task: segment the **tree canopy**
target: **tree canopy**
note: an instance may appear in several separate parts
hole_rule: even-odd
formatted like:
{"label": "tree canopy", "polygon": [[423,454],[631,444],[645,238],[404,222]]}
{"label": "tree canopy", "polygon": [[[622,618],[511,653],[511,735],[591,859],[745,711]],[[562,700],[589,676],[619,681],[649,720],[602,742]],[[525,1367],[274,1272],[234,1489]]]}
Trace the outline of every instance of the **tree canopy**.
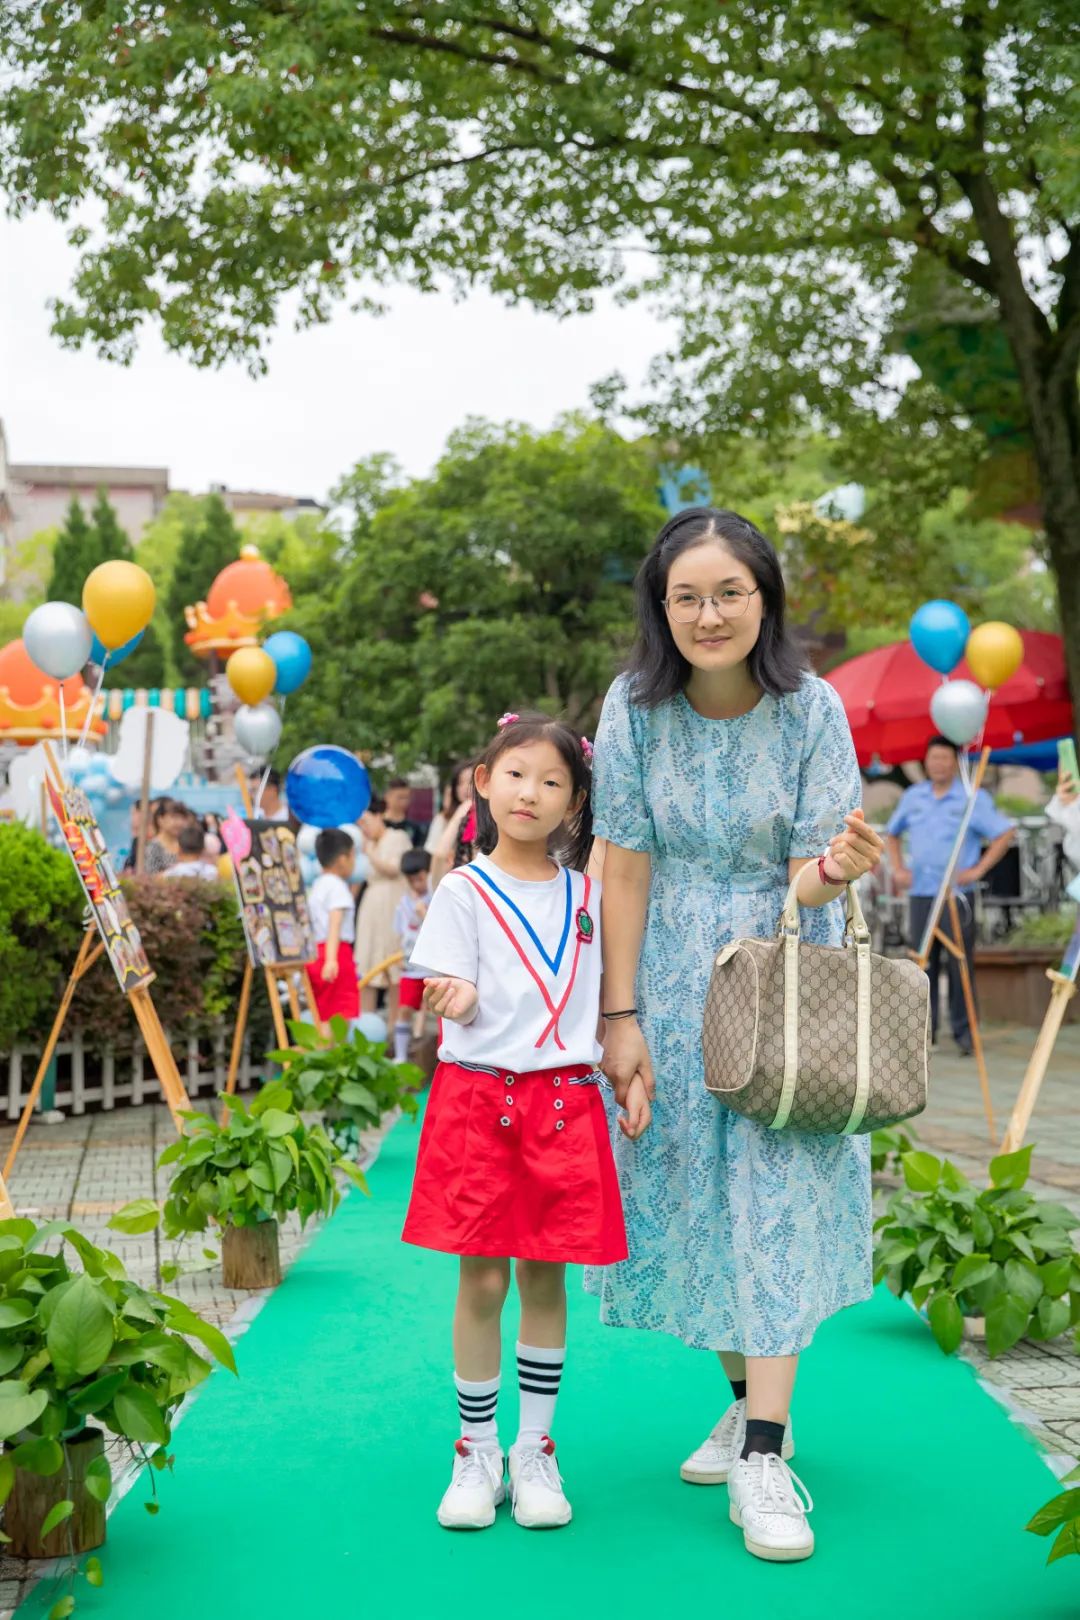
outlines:
{"label": "tree canopy", "polygon": [[184,609],[206,599],[210,587],[220,571],[239,557],[242,540],[241,533],[220,495],[213,492],[201,502],[192,520],[184,525],[173,560],[165,594],[166,625],[171,644],[171,667],[184,683],[205,674],[205,665],[194,656],[184,640],[187,627]]}

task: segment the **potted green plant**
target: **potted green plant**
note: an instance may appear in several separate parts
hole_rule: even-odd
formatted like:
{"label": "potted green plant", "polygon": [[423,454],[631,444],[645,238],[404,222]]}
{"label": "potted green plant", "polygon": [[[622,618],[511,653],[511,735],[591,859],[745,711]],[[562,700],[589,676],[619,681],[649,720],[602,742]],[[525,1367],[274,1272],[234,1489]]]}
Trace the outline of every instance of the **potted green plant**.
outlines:
{"label": "potted green plant", "polygon": [[871,1134],[871,1170],[874,1175],[902,1175],[902,1156],[913,1149],[917,1135],[909,1121],[899,1125],[881,1128]]}
{"label": "potted green plant", "polygon": [[[1041,1026],[1049,1000],[1048,970],[1058,968],[1076,924],[1076,907],[1068,904],[1060,910],[1029,916],[999,943],[976,947],[975,962],[981,1002],[992,1008],[996,1021],[1020,1023],[1032,1027]],[[1066,1008],[1065,1021],[1076,1021],[1080,1016],[1080,1007],[1075,1000]]]}
{"label": "potted green plant", "polygon": [[1025,1337],[1044,1341],[1055,1338],[1080,1322],[1080,1259],[1071,1236],[1080,1219],[1062,1204],[1038,1198],[1026,1188],[1032,1150],[1031,1146],[994,1158],[989,1165],[990,1187],[979,1190],[950,1163],[925,1152],[906,1151],[901,1159],[906,1186],[890,1198],[886,1213],[876,1222],[875,1281],[885,1279],[893,1293],[909,1296],[917,1309],[924,1310],[937,1342],[945,1353],[955,1352],[966,1330],[978,1336],[984,1326],[988,1354],[996,1357]]}
{"label": "potted green plant", "polygon": [[1047,1558],[1048,1564],[1068,1555],[1080,1555],[1080,1488],[1076,1487],[1080,1479],[1080,1466],[1065,1475],[1061,1483],[1070,1487],[1047,1502],[1033,1517],[1025,1527],[1030,1533],[1046,1536],[1058,1531]]}
{"label": "potted green plant", "polygon": [[[105,1536],[105,1506],[112,1484],[102,1428],[124,1438],[141,1458],[157,1467],[167,1467],[172,1415],[189,1390],[206,1377],[211,1365],[187,1340],[195,1337],[215,1359],[235,1373],[234,1355],[224,1335],[181,1301],[135,1283],[116,1254],[96,1246],[65,1219],[39,1225],[26,1218],[0,1220],[0,1377],[0,1502],[4,1502],[4,1541],[12,1555],[27,1558],[74,1556],[101,1544]],[[81,1260],[81,1272],[68,1266],[67,1247]],[[45,1252],[45,1244],[62,1239],[57,1252]],[[99,1585],[100,1570],[91,1565],[87,1573]]]}
{"label": "potted green plant", "polygon": [[357,1155],[361,1133],[378,1125],[382,1116],[398,1107],[410,1118],[418,1112],[417,1093],[425,1081],[421,1069],[409,1063],[396,1063],[388,1057],[385,1043],[373,1042],[338,1015],[329,1020],[327,1036],[321,1036],[312,1025],[295,1021],[288,1024],[295,1048],[270,1053],[271,1060],[282,1065],[284,1082],[291,1088],[300,1109],[322,1112],[328,1134],[342,1153],[352,1159]]}
{"label": "potted green plant", "polygon": [[314,1214],[330,1215],[341,1199],[333,1171],[340,1168],[363,1192],[368,1190],[362,1171],[339,1154],[320,1125],[306,1124],[295,1109],[292,1090],[281,1080],[265,1085],[248,1105],[233,1095],[220,1094],[224,1107],[221,1121],[201,1111],[184,1111],[185,1133],[159,1155],[159,1168],[176,1167],[163,1208],[163,1227],[169,1238],[206,1230],[213,1221],[221,1227],[223,1279],[227,1287],[252,1289],[276,1285],[281,1279],[278,1237],[279,1223],[295,1209],[303,1226]]}

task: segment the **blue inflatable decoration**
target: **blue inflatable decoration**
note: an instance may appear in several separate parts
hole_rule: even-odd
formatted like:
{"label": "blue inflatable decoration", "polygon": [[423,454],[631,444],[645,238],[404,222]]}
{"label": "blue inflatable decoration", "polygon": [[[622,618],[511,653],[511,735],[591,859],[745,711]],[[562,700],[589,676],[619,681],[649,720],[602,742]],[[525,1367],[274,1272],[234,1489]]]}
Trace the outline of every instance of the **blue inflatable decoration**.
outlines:
{"label": "blue inflatable decoration", "polygon": [[354,1023],[353,1027],[359,1031],[368,1040],[375,1043],[386,1043],[388,1036],[388,1032],[386,1022],[378,1013],[368,1012],[361,1015]]}
{"label": "blue inflatable decoration", "polygon": [[963,610],[949,601],[938,599],[923,604],[912,617],[909,633],[915,652],[931,668],[943,675],[949,675],[962,660],[971,629],[970,622]]}
{"label": "blue inflatable decoration", "polygon": [[309,645],[303,637],[292,631],[279,631],[270,636],[263,645],[263,649],[271,658],[277,670],[277,676],[274,691],[285,696],[296,691],[308,677],[312,666],[312,653]]}
{"label": "blue inflatable decoration", "polygon": [[355,822],[367,808],[372,797],[367,770],[345,749],[335,745],[318,745],[304,751],[294,759],[288,769],[286,781],[286,794],[290,809],[301,821],[320,828],[336,827],[345,822]]}
{"label": "blue inflatable decoration", "polygon": [[112,669],[130,654],[135,651],[142,641],[146,630],[140,632],[126,643],[111,652],[107,651],[97,636],[93,636],[89,660],[100,667],[105,665],[106,656],[108,660],[108,669]]}

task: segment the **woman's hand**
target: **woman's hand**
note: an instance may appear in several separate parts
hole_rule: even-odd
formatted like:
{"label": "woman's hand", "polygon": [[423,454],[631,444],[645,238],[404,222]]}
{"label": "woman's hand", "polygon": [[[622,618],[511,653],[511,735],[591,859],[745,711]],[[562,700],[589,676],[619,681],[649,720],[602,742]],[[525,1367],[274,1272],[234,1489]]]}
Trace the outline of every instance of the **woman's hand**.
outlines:
{"label": "woman's hand", "polygon": [[461,1023],[470,1021],[478,1006],[478,993],[475,985],[468,981],[452,977],[426,978],[423,999],[424,1006],[436,1016]]}
{"label": "woman's hand", "polygon": [[648,1102],[655,1098],[655,1083],[650,1057],[644,1036],[635,1017],[611,1021],[605,1025],[604,1052],[600,1068],[612,1085],[619,1107],[626,1107],[630,1088],[636,1078],[641,1080]]}
{"label": "woman's hand", "polygon": [[876,869],[884,852],[884,843],[873,827],[866,823],[861,809],[856,809],[845,817],[845,830],[831,841],[826,862],[826,875],[841,873],[845,882],[853,881]]}
{"label": "woman's hand", "polygon": [[618,1126],[629,1140],[635,1140],[642,1135],[651,1122],[652,1112],[644,1081],[638,1074],[630,1083],[623,1106],[626,1113],[618,1115]]}

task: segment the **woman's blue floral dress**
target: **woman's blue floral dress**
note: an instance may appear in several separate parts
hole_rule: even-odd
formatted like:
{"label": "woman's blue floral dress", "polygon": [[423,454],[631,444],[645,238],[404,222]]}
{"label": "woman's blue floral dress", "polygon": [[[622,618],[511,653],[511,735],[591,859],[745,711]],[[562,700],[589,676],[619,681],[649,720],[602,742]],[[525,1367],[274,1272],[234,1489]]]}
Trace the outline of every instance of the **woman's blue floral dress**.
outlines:
{"label": "woman's blue floral dress", "polygon": [[[765,695],[751,712],[730,721],[702,718],[683,694],[651,710],[633,704],[626,676],[617,679],[607,694],[594,748],[595,832],[610,843],[651,855],[651,888],[637,983],[641,1023],[654,1064],[657,1087],[652,1126],[636,1143],[613,1131],[629,1241],[629,1260],[586,1273],[586,1288],[600,1295],[603,1322],[669,1332],[692,1346],[772,1357],[805,1348],[821,1320],[869,1295],[872,1287],[869,1139],[769,1130],[730,1111],[704,1089],[700,1033],[712,963],[721,943],[739,936],[771,937],[776,931],[788,882],[787,859],[821,855],[862,793],[849,727],[838,696],[824,680],[808,675],[798,691],[778,699]],[[804,939],[839,944],[844,914],[839,901],[803,912]]]}

